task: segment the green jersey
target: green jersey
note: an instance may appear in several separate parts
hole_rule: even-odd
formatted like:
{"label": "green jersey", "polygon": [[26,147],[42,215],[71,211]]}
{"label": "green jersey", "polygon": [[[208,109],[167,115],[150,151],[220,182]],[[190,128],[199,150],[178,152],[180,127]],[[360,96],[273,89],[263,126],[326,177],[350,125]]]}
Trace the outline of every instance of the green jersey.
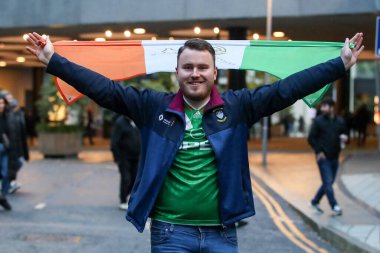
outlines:
{"label": "green jersey", "polygon": [[168,173],[163,186],[156,201],[151,218],[172,223],[186,225],[220,225],[218,205],[218,196],[219,192],[217,171],[215,159],[215,155],[207,138],[203,130],[202,125],[203,110],[194,110],[185,106],[186,129],[183,141],[177,153],[174,161]]}

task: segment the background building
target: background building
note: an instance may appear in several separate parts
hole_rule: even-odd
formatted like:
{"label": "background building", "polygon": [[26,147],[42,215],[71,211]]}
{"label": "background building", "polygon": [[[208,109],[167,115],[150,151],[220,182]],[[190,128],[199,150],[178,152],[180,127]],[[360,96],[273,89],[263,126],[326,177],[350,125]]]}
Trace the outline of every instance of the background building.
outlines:
{"label": "background building", "polygon": [[[24,48],[26,44],[23,38],[24,33],[34,31],[50,35],[52,40],[92,40],[101,38],[106,40],[145,39],[187,39],[193,37],[199,37],[207,39],[256,39],[265,40],[266,12],[266,0],[240,0],[236,1],[220,0],[194,0],[190,1],[180,0],[162,0],[158,1],[144,0],[136,1],[124,0],[7,0],[0,2],[0,89],[8,89],[18,98],[22,106],[31,107],[36,100],[44,75],[44,69]],[[380,0],[321,0],[317,1],[299,0],[273,0],[273,40],[341,41],[359,31],[364,33],[366,51],[362,54],[358,66],[352,69],[350,78],[338,81],[331,94],[338,100],[338,111],[349,110],[354,111],[358,100],[364,99],[373,104],[377,74],[374,55],[375,33],[375,21],[380,12]],[[292,109],[295,118],[304,117],[308,124],[310,111],[303,102],[298,102]],[[245,83],[246,77],[245,73],[230,72],[226,75],[228,84]]]}

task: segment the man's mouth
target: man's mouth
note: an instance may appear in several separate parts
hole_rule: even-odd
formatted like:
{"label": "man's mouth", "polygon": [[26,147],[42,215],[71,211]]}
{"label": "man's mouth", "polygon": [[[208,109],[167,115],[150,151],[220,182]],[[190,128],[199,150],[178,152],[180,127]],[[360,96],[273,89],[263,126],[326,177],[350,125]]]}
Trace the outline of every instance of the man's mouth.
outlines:
{"label": "man's mouth", "polygon": [[191,86],[195,86],[203,84],[203,82],[199,81],[193,81],[191,82],[187,82],[187,84]]}

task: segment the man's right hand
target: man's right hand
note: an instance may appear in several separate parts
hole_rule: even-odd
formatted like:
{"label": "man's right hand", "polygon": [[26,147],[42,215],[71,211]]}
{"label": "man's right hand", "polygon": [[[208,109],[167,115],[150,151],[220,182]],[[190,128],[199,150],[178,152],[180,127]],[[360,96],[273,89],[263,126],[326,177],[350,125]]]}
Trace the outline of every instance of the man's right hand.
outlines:
{"label": "man's right hand", "polygon": [[318,161],[326,159],[326,157],[324,153],[322,152],[318,153],[316,156],[316,160]]}
{"label": "man's right hand", "polygon": [[49,62],[51,58],[54,53],[54,48],[52,43],[50,40],[49,36],[43,37],[45,36],[42,36],[37,33],[33,32],[34,33],[29,33],[28,36],[27,41],[29,42],[30,46],[25,47],[29,52],[37,57],[40,62],[46,65],[48,65]]}

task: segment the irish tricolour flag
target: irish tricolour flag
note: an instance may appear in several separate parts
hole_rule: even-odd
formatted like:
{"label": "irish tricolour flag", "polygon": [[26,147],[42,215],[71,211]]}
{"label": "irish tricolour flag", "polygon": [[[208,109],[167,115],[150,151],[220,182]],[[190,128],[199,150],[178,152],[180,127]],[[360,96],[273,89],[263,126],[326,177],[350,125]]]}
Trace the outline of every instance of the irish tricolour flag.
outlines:
{"label": "irish tricolour flag", "polygon": [[[125,80],[134,77],[159,72],[175,72],[177,51],[186,42],[178,40],[174,41],[165,40],[155,41],[125,41],[89,42],[61,41],[54,43],[56,52],[74,62],[104,75],[113,80]],[[328,42],[275,41],[222,40],[209,40],[216,52],[216,66],[220,69],[258,70],[267,72],[279,78],[284,78],[296,72],[339,56],[344,43]],[[71,104],[83,95],[60,79],[56,80],[57,87],[67,103]],[[329,85],[319,91],[304,98],[304,102],[313,107],[328,89]]]}

